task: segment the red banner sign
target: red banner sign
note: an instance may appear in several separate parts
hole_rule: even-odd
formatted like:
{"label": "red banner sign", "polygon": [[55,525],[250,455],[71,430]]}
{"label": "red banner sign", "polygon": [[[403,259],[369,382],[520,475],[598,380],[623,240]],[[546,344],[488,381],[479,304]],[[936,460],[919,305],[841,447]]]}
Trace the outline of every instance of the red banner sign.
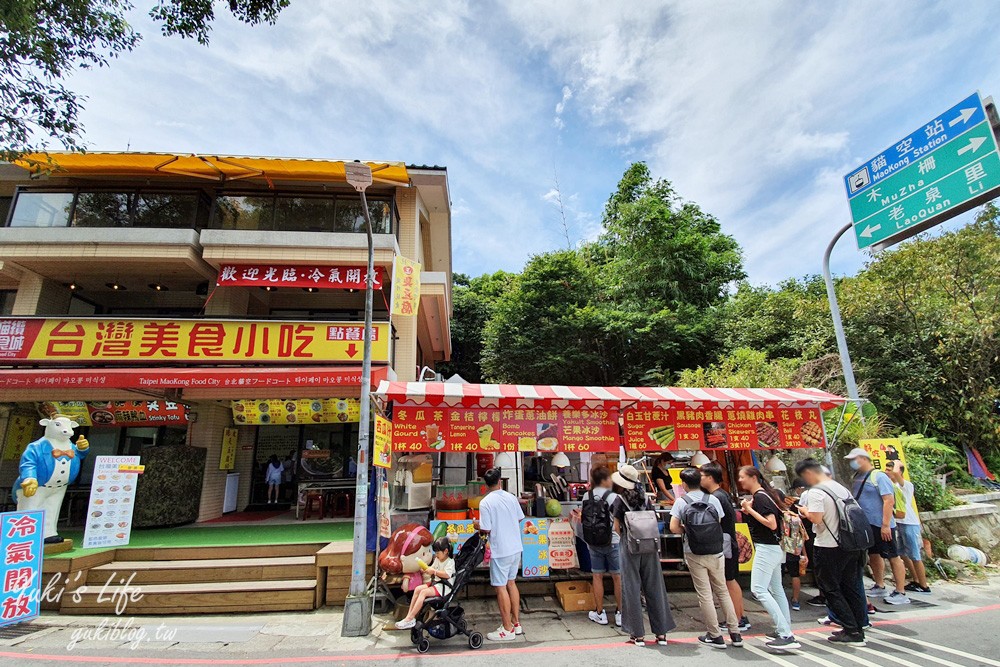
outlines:
{"label": "red banner sign", "polygon": [[825,446],[821,411],[817,408],[723,408],[704,409],[668,408],[629,408],[624,413],[625,449],[635,451],[657,451],[685,449],[787,449]]}
{"label": "red banner sign", "polygon": [[[83,369],[61,370],[0,370],[0,388],[15,389],[154,389],[176,388],[199,389],[234,388],[237,393],[244,389],[285,389],[301,387],[359,387],[361,382],[361,367],[304,367],[299,369],[243,368],[219,369],[153,368],[145,369]],[[387,378],[387,368],[372,368],[372,384]]]}
{"label": "red banner sign", "polygon": [[422,452],[558,452],[618,452],[620,440],[617,409],[588,410],[474,409],[397,406],[394,410],[392,440],[393,451]]}
{"label": "red banner sign", "polygon": [[[254,264],[248,265],[225,264],[220,266],[217,282],[217,286],[252,286],[293,287],[323,289],[365,289],[366,267],[348,266],[294,265]],[[375,266],[374,289],[381,289],[383,281],[383,269]]]}

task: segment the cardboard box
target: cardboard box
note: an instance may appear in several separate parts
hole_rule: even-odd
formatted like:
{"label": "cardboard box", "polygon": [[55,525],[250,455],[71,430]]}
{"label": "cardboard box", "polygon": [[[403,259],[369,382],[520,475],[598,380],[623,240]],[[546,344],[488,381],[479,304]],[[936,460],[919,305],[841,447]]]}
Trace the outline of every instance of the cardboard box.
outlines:
{"label": "cardboard box", "polygon": [[595,610],[595,604],[592,588],[590,582],[584,581],[574,581],[570,582],[560,582],[555,584],[556,590],[556,594],[563,609],[568,612],[585,611],[590,611]]}

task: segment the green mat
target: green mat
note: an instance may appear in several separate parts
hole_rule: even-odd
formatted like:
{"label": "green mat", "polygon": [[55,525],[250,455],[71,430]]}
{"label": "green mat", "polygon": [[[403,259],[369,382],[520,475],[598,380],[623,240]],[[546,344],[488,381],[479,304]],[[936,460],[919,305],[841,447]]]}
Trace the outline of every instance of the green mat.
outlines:
{"label": "green mat", "polygon": [[[204,527],[200,526],[188,526],[158,529],[133,529],[129,546],[121,548],[183,547],[310,543],[348,541],[353,540],[353,523],[345,521],[334,523],[303,523],[272,525],[256,525],[250,522],[231,525]],[[75,548],[71,551],[48,557],[51,558],[72,558],[107,551],[109,548],[95,548],[89,549]],[[83,544],[83,531],[65,530],[59,534],[72,540],[78,545]]]}

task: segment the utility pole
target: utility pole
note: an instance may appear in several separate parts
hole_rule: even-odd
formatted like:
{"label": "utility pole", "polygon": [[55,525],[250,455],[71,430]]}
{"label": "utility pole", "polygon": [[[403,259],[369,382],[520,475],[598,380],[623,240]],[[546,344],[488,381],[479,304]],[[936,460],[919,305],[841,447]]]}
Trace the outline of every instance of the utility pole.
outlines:
{"label": "utility pole", "polygon": [[369,488],[368,480],[371,408],[370,402],[374,264],[373,230],[365,193],[366,188],[372,184],[372,171],[366,163],[345,163],[346,180],[360,193],[362,210],[366,225],[368,248],[368,265],[366,278],[364,339],[360,402],[360,415],[357,466],[351,583],[345,603],[342,636],[367,636],[371,631],[372,602],[367,593],[366,564],[367,542],[367,515]]}
{"label": "utility pole", "polygon": [[[848,223],[835,234],[826,249],[823,260],[823,272],[839,353],[849,398],[856,404],[858,417],[864,422],[861,399],[856,382],[851,361],[834,284],[830,268],[830,260],[833,249],[841,237],[853,228],[853,223]],[[825,460],[827,467],[832,471],[834,470],[830,446],[827,444]]]}

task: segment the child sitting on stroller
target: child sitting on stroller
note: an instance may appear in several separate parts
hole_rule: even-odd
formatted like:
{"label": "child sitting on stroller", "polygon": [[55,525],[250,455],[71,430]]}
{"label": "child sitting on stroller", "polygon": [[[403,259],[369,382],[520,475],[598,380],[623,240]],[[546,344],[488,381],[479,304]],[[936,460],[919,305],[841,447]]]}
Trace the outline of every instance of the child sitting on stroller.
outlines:
{"label": "child sitting on stroller", "polygon": [[427,599],[445,594],[444,585],[440,582],[451,579],[455,573],[455,562],[452,556],[452,544],[446,536],[435,541],[432,545],[435,556],[432,566],[425,564],[421,561],[419,565],[425,570],[425,574],[431,574],[431,583],[418,585],[414,590],[408,613],[404,619],[396,623],[396,628],[401,630],[413,628],[416,623],[416,617]]}

